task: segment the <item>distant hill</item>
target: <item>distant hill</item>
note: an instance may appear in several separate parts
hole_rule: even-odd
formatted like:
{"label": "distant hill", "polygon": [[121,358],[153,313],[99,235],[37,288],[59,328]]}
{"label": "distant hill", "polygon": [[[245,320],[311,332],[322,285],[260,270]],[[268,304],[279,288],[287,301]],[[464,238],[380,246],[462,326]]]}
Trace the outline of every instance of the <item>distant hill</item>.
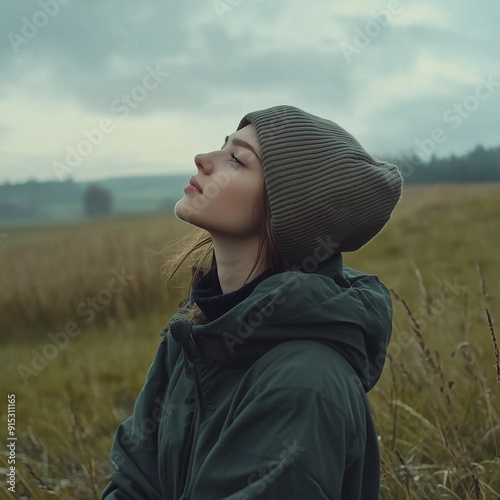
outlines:
{"label": "distant hill", "polygon": [[97,184],[111,193],[113,200],[113,215],[126,215],[172,211],[177,201],[184,195],[183,189],[189,182],[191,175],[184,175],[178,174],[161,176],[143,176],[120,178],[112,178],[91,182],[79,182],[68,180],[63,182],[55,181],[39,182],[32,180],[25,183],[0,185],[0,226],[51,224],[63,222],[75,222],[86,219],[83,209],[82,198],[87,187],[91,184]]}

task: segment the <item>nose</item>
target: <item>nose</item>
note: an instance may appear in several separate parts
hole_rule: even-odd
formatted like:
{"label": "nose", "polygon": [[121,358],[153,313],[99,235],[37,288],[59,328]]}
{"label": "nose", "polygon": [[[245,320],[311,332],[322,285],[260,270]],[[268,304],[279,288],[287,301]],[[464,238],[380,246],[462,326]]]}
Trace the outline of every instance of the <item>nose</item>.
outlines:
{"label": "nose", "polygon": [[210,159],[210,154],[208,153],[202,153],[195,155],[194,159],[195,163],[198,168],[203,170],[205,174],[206,174],[211,171],[213,167],[213,163]]}

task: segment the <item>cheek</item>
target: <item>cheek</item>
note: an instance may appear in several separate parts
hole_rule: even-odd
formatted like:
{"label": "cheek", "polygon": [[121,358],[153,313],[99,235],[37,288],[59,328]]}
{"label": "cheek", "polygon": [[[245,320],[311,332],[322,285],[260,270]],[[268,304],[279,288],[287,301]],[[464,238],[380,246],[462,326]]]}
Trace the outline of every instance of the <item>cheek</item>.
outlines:
{"label": "cheek", "polygon": [[255,200],[258,194],[256,184],[253,180],[249,180],[245,183],[243,179],[233,180],[229,184],[220,190],[219,195],[209,202],[222,210],[227,210],[229,215],[233,212],[244,213],[248,212],[251,216],[251,211]]}
{"label": "cheek", "polygon": [[252,203],[256,196],[256,191],[253,186],[242,184],[236,184],[232,189],[228,189],[225,193],[228,199],[234,203],[244,204],[248,204]]}

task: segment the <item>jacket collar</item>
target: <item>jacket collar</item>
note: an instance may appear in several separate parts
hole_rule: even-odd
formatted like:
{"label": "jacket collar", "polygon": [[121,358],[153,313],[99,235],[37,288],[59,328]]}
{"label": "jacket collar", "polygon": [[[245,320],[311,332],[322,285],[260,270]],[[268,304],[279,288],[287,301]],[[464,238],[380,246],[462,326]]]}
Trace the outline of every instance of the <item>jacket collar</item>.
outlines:
{"label": "jacket collar", "polygon": [[391,333],[392,319],[392,306],[389,292],[376,276],[363,274],[344,265],[340,253],[319,264],[315,272],[289,271],[273,275],[260,282],[248,297],[215,320],[202,325],[190,325],[178,312],[168,324],[174,340],[188,346],[191,340],[201,357],[237,367],[246,368],[277,344],[290,340],[312,340],[320,342],[341,353],[355,369],[364,387],[368,391],[380,377]]}

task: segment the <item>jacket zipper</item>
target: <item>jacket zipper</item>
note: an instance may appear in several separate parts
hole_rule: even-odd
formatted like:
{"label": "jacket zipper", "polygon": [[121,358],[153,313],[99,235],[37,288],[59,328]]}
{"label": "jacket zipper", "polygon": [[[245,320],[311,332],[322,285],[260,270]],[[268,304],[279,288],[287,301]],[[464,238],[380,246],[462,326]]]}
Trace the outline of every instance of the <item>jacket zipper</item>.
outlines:
{"label": "jacket zipper", "polygon": [[196,403],[195,410],[191,426],[189,435],[192,436],[189,457],[186,457],[183,464],[182,470],[185,471],[182,483],[182,492],[180,498],[182,498],[187,492],[194,460],[195,450],[198,438],[199,427],[204,413],[203,410],[203,402],[201,388],[196,363],[196,359],[199,358],[199,352],[191,334],[190,333],[190,339],[183,346],[186,364],[193,374],[196,388]]}

